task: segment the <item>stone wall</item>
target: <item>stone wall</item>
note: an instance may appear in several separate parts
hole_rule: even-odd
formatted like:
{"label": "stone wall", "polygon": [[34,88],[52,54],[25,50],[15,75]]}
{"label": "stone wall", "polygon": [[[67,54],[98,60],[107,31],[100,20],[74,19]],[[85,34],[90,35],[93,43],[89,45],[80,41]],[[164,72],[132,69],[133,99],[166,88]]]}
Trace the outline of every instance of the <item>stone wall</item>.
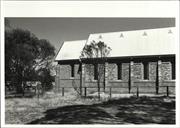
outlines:
{"label": "stone wall", "polygon": [[[149,62],[148,65],[148,79],[144,81],[144,67],[142,63],[139,63],[133,62],[131,66],[131,72],[133,75],[131,76],[131,80],[133,80],[133,86],[136,87],[137,85],[140,86],[152,87],[152,90],[148,90],[154,92],[155,85],[156,79],[157,62]],[[118,67],[116,63],[108,63],[107,66],[107,70],[105,71],[108,71],[106,80],[106,84],[107,86],[116,87],[127,87],[128,88],[129,75],[130,75],[129,71],[130,67],[130,63],[121,63],[122,69],[121,75],[122,75],[120,80],[118,80],[118,70],[117,72]],[[72,87],[73,85],[74,80],[78,85],[78,80],[80,84],[80,74],[78,74],[79,64],[75,64],[74,67],[74,76],[72,79],[71,74],[71,66],[69,65],[58,65],[57,68],[56,83],[61,87]],[[172,81],[172,70],[171,63],[169,62],[160,62],[158,66],[159,66],[159,70],[160,86],[172,86],[176,84],[173,82],[169,82],[168,84],[168,81]],[[94,65],[90,65],[90,69],[89,66],[85,66],[85,72],[84,74],[85,82],[84,86],[91,87],[97,87],[97,80],[94,80]],[[103,87],[103,81],[101,81],[101,87]],[[134,90],[135,91],[132,86],[132,91]],[[90,70],[88,73],[89,68]],[[104,75],[102,78],[103,79]],[[124,89],[127,90],[126,88]]]}
{"label": "stone wall", "polygon": [[[161,80],[170,80],[172,79],[171,64],[170,62],[162,62],[159,66],[159,68],[161,76]],[[131,67],[131,71],[133,74],[133,78],[135,81],[139,81],[144,80],[144,68],[142,63],[133,63],[133,65]],[[108,79],[109,81],[118,80],[118,67],[116,63],[109,63],[108,66]],[[156,80],[156,75],[157,62],[152,62],[148,63],[148,80]],[[122,81],[128,81],[129,79],[129,63],[122,63]],[[94,66],[92,65],[91,73],[85,73],[86,75],[85,74],[86,81],[93,81],[94,77]],[[84,71],[87,72],[87,69]]]}
{"label": "stone wall", "polygon": [[160,68],[162,69],[160,69],[162,73],[161,74],[162,76],[161,77],[163,81],[166,80],[171,80],[172,78],[172,72],[170,71],[172,71],[171,67],[171,63],[169,62],[162,62],[161,67]]}
{"label": "stone wall", "polygon": [[57,90],[61,87],[68,87],[79,86],[80,84],[80,74],[78,72],[79,68],[79,64],[75,64],[74,67],[74,77],[71,77],[71,65],[57,65],[56,70],[56,75],[55,80],[56,84],[55,86],[55,90]]}
{"label": "stone wall", "polygon": [[155,82],[156,78],[156,74],[157,62],[150,62],[149,65],[149,80],[154,80]]}
{"label": "stone wall", "polygon": [[143,78],[143,67],[142,63],[134,63],[132,67],[133,71],[134,80],[142,80]]}

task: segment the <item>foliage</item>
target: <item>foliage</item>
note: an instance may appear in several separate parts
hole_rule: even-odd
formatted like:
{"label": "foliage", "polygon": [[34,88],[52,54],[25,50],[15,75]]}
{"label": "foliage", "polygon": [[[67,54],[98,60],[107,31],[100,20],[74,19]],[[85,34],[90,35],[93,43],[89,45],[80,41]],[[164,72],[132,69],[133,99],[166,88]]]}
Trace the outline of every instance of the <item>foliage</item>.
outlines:
{"label": "foliage", "polygon": [[89,44],[85,45],[85,48],[84,46],[82,53],[81,51],[81,55],[80,58],[83,59],[83,58],[87,59],[87,58],[91,59],[95,59],[100,58],[100,59],[108,57],[110,53],[111,49],[110,47],[109,47],[103,42],[102,41],[96,42],[94,40]]}
{"label": "foliage", "polygon": [[[33,34],[29,31],[28,30],[16,29],[10,29],[12,30],[5,31],[5,77],[6,81],[11,81],[16,87],[17,92],[23,92],[23,88],[22,86],[24,81],[35,81],[40,80],[38,76],[38,71],[43,69],[45,70],[49,70],[49,64],[55,53],[54,52],[55,48],[50,44],[50,42],[44,39],[39,39]],[[49,78],[51,77],[46,77]]]}
{"label": "foliage", "polygon": [[50,90],[54,87],[53,86],[52,82],[54,81],[54,77],[52,75],[51,77],[50,70],[49,68],[43,68],[39,70],[39,76],[38,76],[41,82],[42,86],[42,88],[46,91]]}
{"label": "foliage", "polygon": [[86,70],[86,73],[90,74],[88,75],[91,76],[94,74],[93,66],[97,66],[96,71],[97,69],[95,76],[96,74],[97,83],[98,87],[98,91],[99,97],[100,99],[100,82],[102,82],[103,80],[104,90],[105,92],[105,72],[106,66],[105,61],[106,63],[107,58],[110,54],[111,48],[107,46],[104,42],[101,41],[97,42],[93,41],[89,44],[88,44],[84,47],[80,57],[81,61],[83,62],[83,61],[88,63],[90,63],[85,65]]}

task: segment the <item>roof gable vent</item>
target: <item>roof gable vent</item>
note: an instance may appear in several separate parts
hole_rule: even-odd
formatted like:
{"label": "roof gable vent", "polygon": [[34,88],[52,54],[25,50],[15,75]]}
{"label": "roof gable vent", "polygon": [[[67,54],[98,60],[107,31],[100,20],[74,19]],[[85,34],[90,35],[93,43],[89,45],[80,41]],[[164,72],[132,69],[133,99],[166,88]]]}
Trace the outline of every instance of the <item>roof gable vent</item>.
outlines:
{"label": "roof gable vent", "polygon": [[170,29],[168,32],[168,34],[172,34],[172,30]]}
{"label": "roof gable vent", "polygon": [[99,39],[102,39],[102,35],[99,35]]}
{"label": "roof gable vent", "polygon": [[147,36],[147,33],[145,32],[144,31],[143,36]]}
{"label": "roof gable vent", "polygon": [[121,33],[120,36],[120,38],[124,37],[123,33]]}

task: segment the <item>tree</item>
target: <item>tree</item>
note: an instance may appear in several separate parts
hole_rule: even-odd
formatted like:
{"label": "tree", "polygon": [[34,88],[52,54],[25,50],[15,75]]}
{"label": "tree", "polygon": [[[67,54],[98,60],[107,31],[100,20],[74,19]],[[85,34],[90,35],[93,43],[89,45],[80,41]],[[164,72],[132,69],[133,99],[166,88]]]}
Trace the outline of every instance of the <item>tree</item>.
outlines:
{"label": "tree", "polygon": [[27,80],[31,81],[34,80],[38,80],[38,78],[39,78],[37,73],[39,69],[45,68],[47,69],[49,64],[51,60],[54,56],[55,55],[54,51],[55,49],[47,40],[43,39],[44,40],[39,40],[36,36],[29,31],[27,30],[17,29],[13,29],[11,30],[5,31],[5,81],[11,81],[15,85],[17,93],[23,93],[24,91],[23,86],[25,81]]}
{"label": "tree", "polygon": [[86,70],[86,74],[87,73],[92,76],[93,74],[91,73],[94,73],[92,67],[93,67],[92,64],[95,66],[96,66],[96,74],[93,75],[95,75],[95,79],[97,79],[98,96],[100,100],[100,82],[103,82],[104,91],[105,93],[105,72],[106,66],[105,62],[107,61],[107,57],[109,56],[111,49],[111,48],[107,46],[104,42],[101,41],[97,42],[93,41],[89,44],[85,45],[85,46],[82,51],[81,54],[80,59],[81,57],[81,62],[84,62],[82,61],[89,63],[90,61],[90,64],[86,64],[85,66]]}

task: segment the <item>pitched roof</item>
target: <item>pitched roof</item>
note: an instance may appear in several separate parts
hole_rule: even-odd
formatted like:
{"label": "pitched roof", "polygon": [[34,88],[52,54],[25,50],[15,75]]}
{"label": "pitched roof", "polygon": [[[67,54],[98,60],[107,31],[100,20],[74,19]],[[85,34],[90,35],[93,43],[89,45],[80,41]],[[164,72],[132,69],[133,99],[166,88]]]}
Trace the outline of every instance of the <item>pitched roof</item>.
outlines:
{"label": "pitched roof", "polygon": [[56,61],[60,60],[64,60],[79,59],[80,54],[82,50],[85,45],[91,43],[93,40],[97,42],[102,41],[113,50],[110,53],[110,57],[117,57],[134,56],[155,55],[160,55],[175,54],[175,36],[174,31],[175,33],[175,27],[169,27],[167,28],[147,29],[142,30],[128,31],[112,32],[106,33],[102,33],[90,34],[88,40],[70,41],[65,41],[63,45],[56,57]]}
{"label": "pitched roof", "polygon": [[88,39],[87,44],[91,43],[94,39],[95,42],[102,41],[113,50],[110,52],[110,56],[113,57],[132,56],[152,55],[158,55],[171,54],[175,54],[175,47],[174,28],[170,28],[148,29],[144,30],[128,31],[114,32],[108,33],[104,33],[90,34],[89,38]]}
{"label": "pitched roof", "polygon": [[86,42],[86,40],[77,40],[75,41],[65,41],[59,51],[55,59],[55,61],[62,60],[66,60],[79,59],[79,57],[84,46],[85,46]]}

